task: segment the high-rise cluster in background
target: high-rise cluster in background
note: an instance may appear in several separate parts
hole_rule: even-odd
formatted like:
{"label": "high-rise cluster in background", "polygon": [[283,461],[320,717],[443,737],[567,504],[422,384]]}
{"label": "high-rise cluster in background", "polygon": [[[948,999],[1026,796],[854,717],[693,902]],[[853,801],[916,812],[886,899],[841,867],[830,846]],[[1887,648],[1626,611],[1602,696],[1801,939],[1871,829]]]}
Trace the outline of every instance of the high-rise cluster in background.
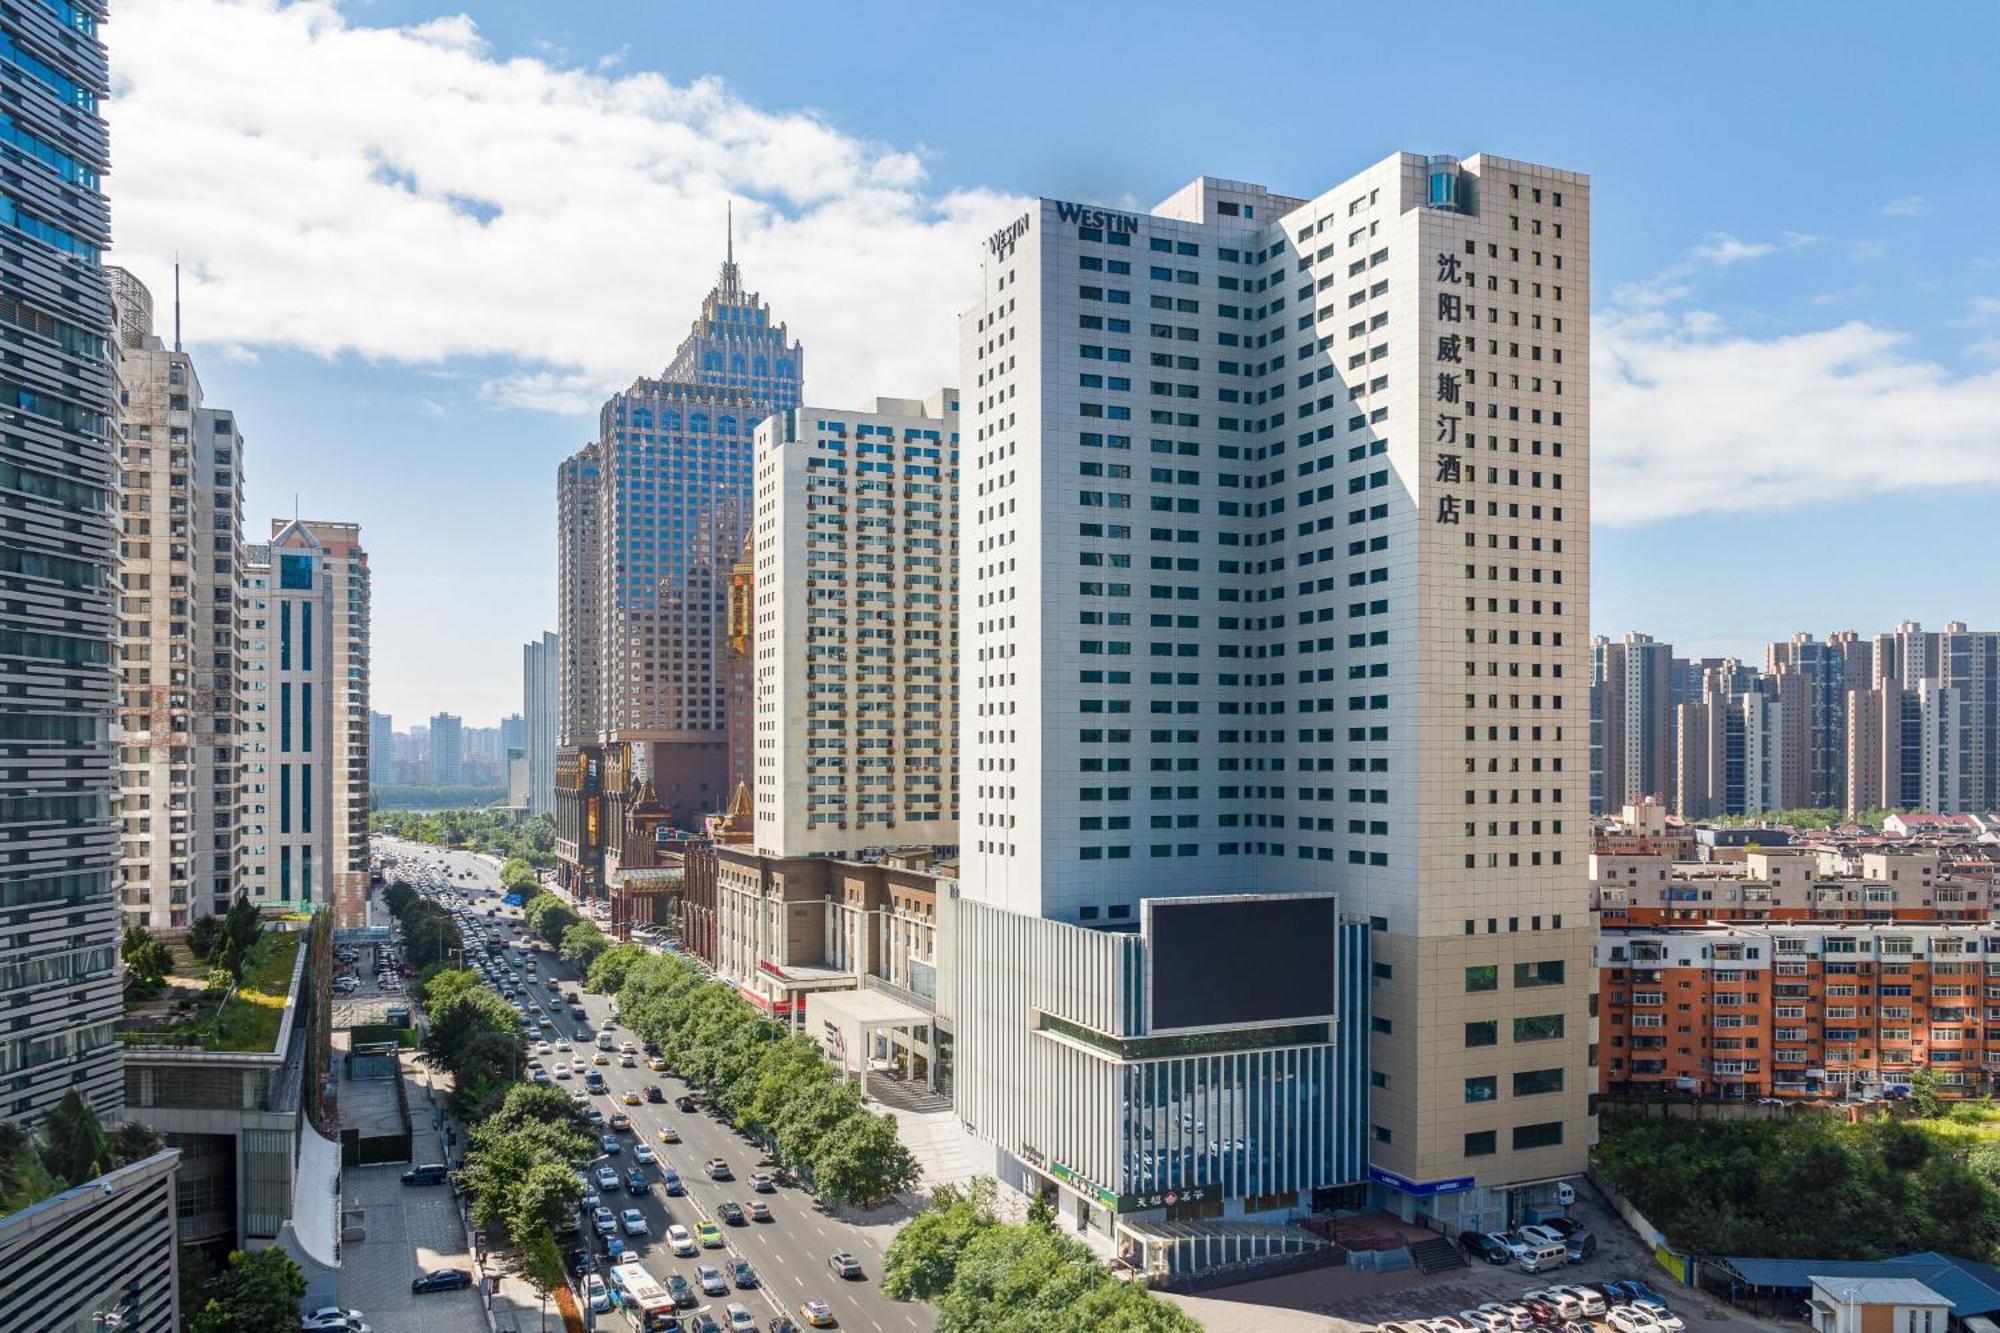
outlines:
{"label": "high-rise cluster in background", "polygon": [[1474,1230],[1510,1223],[1580,1168],[1592,1137],[1588,768],[1589,182],[1577,174],[1501,159],[1398,155],[1311,200],[1203,177],[1147,214],[1041,199],[985,242],[980,302],[961,317],[960,387],[858,409],[810,405],[799,390],[803,358],[728,264],[669,372],[607,402],[598,437],[558,467],[557,834],[563,884],[608,902],[612,925],[674,920],[685,948],[867,1080],[879,1069],[951,1100],[1001,1178],[1152,1271],[1179,1271],[1320,1244],[1287,1222],[1333,1200],[1366,1200]]}
{"label": "high-rise cluster in background", "polygon": [[1609,813],[1650,795],[1684,818],[1752,815],[1783,810],[1833,809],[1856,815],[1879,808],[1946,815],[2000,809],[2000,634],[1951,622],[1938,632],[1907,621],[1891,632],[1867,637],[1845,630],[1821,640],[1806,632],[1767,646],[1762,669],[1733,658],[1684,659],[1642,633],[1592,641],[1591,790],[1594,813]]}

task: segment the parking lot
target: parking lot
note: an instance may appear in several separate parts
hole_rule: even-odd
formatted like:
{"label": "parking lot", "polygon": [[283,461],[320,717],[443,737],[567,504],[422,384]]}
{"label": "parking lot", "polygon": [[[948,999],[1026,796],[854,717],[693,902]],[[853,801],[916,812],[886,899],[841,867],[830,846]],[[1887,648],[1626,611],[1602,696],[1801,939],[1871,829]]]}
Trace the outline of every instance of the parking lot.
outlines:
{"label": "parking lot", "polygon": [[[1538,1275],[1476,1260],[1470,1266],[1428,1276],[1411,1269],[1386,1274],[1346,1267],[1325,1268],[1234,1286],[1191,1297],[1168,1296],[1214,1333],[1374,1333],[1378,1330],[1424,1333],[1426,1324],[1489,1304],[1515,1302],[1528,1292],[1554,1285],[1596,1284],[1637,1279],[1664,1299],[1673,1314],[1690,1333],[1719,1333],[1723,1330],[1765,1330],[1769,1333],[1797,1333],[1801,1325],[1758,1318],[1704,1293],[1679,1286],[1658,1267],[1649,1250],[1615,1213],[1584,1189],[1570,1214],[1599,1239],[1597,1253],[1581,1262]],[[1612,1329],[1608,1319],[1581,1320],[1576,1327],[1594,1330]]]}

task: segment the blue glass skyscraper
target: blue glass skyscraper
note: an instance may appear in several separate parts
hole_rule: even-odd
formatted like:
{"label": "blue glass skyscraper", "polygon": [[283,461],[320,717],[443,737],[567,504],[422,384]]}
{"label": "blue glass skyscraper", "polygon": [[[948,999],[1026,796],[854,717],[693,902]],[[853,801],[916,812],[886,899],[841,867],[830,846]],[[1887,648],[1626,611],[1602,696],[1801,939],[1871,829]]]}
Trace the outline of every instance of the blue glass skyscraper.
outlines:
{"label": "blue glass skyscraper", "polygon": [[602,847],[607,872],[632,856],[620,847],[624,811],[648,790],[684,829],[727,802],[726,700],[719,657],[725,581],[748,532],[752,491],[752,438],[760,420],[801,403],[804,351],[756,293],[745,291],[732,251],[675,356],[659,377],[642,377],[603,405],[598,438],[559,468],[559,620],[566,634],[588,635],[590,642],[563,644],[566,746],[558,774],[559,849],[585,883],[597,880],[601,867],[585,847]]}
{"label": "blue glass skyscraper", "polygon": [[[107,130],[98,105],[108,91],[107,57],[96,31],[105,14],[101,0],[44,0],[0,9],[0,158],[0,335],[9,350],[0,378],[0,745],[0,872],[6,928],[0,956],[11,1023],[0,1039],[0,1116],[31,1126],[73,1086],[103,1111],[123,1102],[114,1022],[120,1011],[111,714],[115,693],[113,598],[120,537],[115,528],[113,315],[101,253],[111,240],[102,177],[108,166]],[[163,515],[128,518],[125,542],[186,543]]]}

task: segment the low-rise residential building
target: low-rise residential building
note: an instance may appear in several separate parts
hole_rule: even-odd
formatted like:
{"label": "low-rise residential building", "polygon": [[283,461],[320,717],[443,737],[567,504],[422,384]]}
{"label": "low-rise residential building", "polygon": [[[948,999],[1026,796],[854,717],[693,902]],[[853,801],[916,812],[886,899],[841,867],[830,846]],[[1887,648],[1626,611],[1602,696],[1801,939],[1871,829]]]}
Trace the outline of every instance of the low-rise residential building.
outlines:
{"label": "low-rise residential building", "polygon": [[1855,923],[1770,921],[1682,927],[1604,928],[1599,943],[1599,1087],[1604,1093],[1669,1090],[1719,1098],[1816,1097],[1893,1090],[1927,1067],[1947,1094],[1971,1095],[1989,1088],[2000,1065],[2000,928],[1989,922]]}
{"label": "low-rise residential building", "polygon": [[1593,827],[1593,852],[1632,855],[1664,855],[1676,860],[1697,860],[1697,838],[1688,825],[1677,816],[1671,815],[1662,799],[1647,797],[1636,803],[1625,805],[1619,815],[1601,820]]}
{"label": "low-rise residential building", "polygon": [[1936,852],[1876,850],[1851,856],[1837,849],[1798,848],[1747,849],[1738,862],[1675,862],[1664,856],[1593,854],[1591,861],[1594,907],[1604,927],[1770,921],[1989,921],[1995,905],[1991,878],[1963,878],[1944,872]]}

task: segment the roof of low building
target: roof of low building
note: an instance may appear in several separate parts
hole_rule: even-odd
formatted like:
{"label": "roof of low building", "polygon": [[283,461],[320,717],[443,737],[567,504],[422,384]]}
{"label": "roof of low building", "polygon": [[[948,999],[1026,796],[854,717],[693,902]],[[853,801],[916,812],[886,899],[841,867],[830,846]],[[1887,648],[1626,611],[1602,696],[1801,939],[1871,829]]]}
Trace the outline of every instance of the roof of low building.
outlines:
{"label": "roof of low building", "polygon": [[1728,1257],[1720,1261],[1748,1284],[1763,1288],[1809,1290],[1815,1283],[1846,1278],[1861,1281],[1910,1280],[1929,1288],[1951,1304],[1954,1314],[1961,1319],[2000,1310],[2000,1269],[1970,1259],[1933,1252],[1919,1252],[1884,1260],[1829,1260]]}

